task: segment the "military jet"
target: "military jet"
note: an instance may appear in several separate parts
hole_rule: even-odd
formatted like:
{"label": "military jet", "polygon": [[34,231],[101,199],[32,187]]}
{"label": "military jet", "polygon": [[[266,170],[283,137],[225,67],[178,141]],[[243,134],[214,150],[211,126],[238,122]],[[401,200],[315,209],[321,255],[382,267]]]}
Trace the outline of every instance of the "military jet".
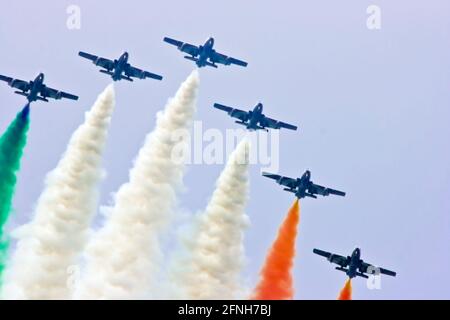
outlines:
{"label": "military jet", "polygon": [[78,100],[78,96],[61,91],[48,87],[44,83],[44,74],[40,73],[34,80],[28,81],[21,80],[12,78],[6,76],[0,75],[0,80],[7,82],[9,86],[18,89],[15,93],[20,95],[25,96],[30,103],[38,100],[41,101],[49,102],[48,98],[58,100],[64,98],[74,100]]}
{"label": "military jet", "polygon": [[325,187],[315,184],[311,181],[311,174],[308,169],[302,176],[301,178],[297,178],[295,179],[278,175],[265,172],[261,172],[263,176],[276,180],[277,183],[281,185],[286,186],[283,190],[294,193],[296,197],[300,199],[306,197],[317,198],[316,195],[327,196],[331,194],[341,196],[345,196],[345,192],[340,191]]}
{"label": "military jet", "polygon": [[259,103],[255,106],[253,110],[247,112],[239,109],[235,109],[221,104],[215,103],[214,106],[216,108],[224,111],[228,113],[231,117],[239,119],[239,121],[235,121],[235,123],[246,126],[247,129],[251,131],[258,130],[264,130],[269,131],[265,128],[279,129],[284,128],[292,130],[297,130],[296,126],[269,118],[262,113],[263,109],[263,105]]}
{"label": "military jet", "polygon": [[180,51],[189,54],[183,58],[194,61],[199,68],[209,66],[217,68],[217,63],[225,65],[229,65],[233,64],[245,67],[247,66],[247,62],[242,61],[219,53],[213,49],[214,43],[214,38],[210,37],[203,45],[197,46],[166,37],[162,40],[168,43],[177,47]]}
{"label": "military jet", "polygon": [[383,268],[379,268],[365,262],[360,258],[361,254],[361,250],[359,248],[355,248],[351,255],[346,257],[317,249],[313,249],[313,253],[317,254],[326,258],[329,262],[339,265],[334,269],[345,272],[350,279],[351,279],[357,276],[365,278],[369,277],[365,274],[375,274],[373,275],[383,274],[395,277],[397,273]]}
{"label": "military jet", "polygon": [[124,52],[118,59],[111,60],[80,51],[78,55],[82,57],[92,61],[96,66],[99,66],[104,69],[98,71],[110,75],[114,81],[124,80],[133,81],[132,77],[133,78],[144,79],[148,78],[152,78],[158,80],[162,80],[162,76],[146,71],[136,68],[132,66],[128,63],[129,57],[128,52]]}

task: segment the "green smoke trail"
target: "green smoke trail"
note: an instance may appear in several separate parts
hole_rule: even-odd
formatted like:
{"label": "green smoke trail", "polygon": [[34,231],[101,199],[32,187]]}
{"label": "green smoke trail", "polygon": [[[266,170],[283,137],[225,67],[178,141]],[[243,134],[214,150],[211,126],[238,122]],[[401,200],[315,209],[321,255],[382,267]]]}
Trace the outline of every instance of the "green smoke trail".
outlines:
{"label": "green smoke trail", "polygon": [[20,162],[27,139],[27,135],[30,121],[29,116],[30,108],[28,104],[21,112],[19,112],[14,120],[9,126],[5,132],[0,138],[0,285],[1,283],[1,275],[5,266],[5,262],[9,245],[9,240],[4,233],[4,227],[12,210],[12,204],[17,178],[16,174],[20,167]]}

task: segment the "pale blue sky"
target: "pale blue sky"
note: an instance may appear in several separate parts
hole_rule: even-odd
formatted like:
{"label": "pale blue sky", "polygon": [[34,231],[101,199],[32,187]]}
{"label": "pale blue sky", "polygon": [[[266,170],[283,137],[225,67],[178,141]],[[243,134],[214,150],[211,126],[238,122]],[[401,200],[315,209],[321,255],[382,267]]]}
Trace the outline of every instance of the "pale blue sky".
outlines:
{"label": "pale blue sky", "polygon": [[[347,255],[358,244],[366,261],[398,271],[398,278],[382,278],[382,290],[368,290],[363,279],[354,280],[354,298],[362,299],[450,298],[450,154],[448,150],[450,86],[450,2],[443,0],[399,1],[266,1],[260,0],[216,2],[206,1],[121,1],[33,1],[10,1],[0,13],[0,37],[2,45],[0,73],[28,80],[45,71],[47,84],[80,95],[79,102],[65,101],[35,104],[32,109],[32,125],[15,201],[16,214],[14,224],[27,221],[42,188],[44,175],[55,166],[70,136],[97,95],[109,82],[108,78],[76,55],[79,49],[112,58],[128,50],[133,64],[164,76],[163,82],[150,80],[116,84],[117,104],[104,161],[108,175],[102,186],[102,204],[108,203],[111,193],[127,179],[128,170],[146,134],[154,125],[154,116],[194,67],[178,51],[162,42],[164,35],[199,44],[210,36],[215,36],[217,49],[249,62],[248,68],[229,67],[202,69],[198,118],[205,128],[235,128],[233,122],[211,108],[213,102],[222,102],[248,109],[261,100],[270,115],[299,125],[299,132],[281,132],[281,173],[294,176],[309,168],[316,182],[347,191],[347,198],[307,199],[301,203],[301,221],[295,270],[296,299],[334,299],[346,277],[311,251],[315,247]],[[270,181],[260,177],[258,165],[251,168],[251,194],[248,209],[252,224],[246,235],[246,249],[249,262],[244,274],[254,284],[265,255],[293,198]],[[180,199],[183,206],[193,211],[204,208],[222,166],[191,166],[185,179],[189,191]],[[0,87],[0,129],[4,129],[25,102],[3,83]],[[382,30],[372,31],[366,28],[366,8],[373,3],[381,7]],[[70,3],[81,7],[81,30],[66,29],[66,8]]]}

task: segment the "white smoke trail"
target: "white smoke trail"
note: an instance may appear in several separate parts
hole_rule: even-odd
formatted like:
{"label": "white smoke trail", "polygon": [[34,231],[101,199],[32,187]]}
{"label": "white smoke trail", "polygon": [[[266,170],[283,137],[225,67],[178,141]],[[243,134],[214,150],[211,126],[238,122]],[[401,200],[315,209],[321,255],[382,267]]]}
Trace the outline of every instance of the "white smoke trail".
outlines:
{"label": "white smoke trail", "polygon": [[163,258],[160,248],[160,236],[171,219],[174,210],[176,191],[181,185],[185,165],[172,159],[172,152],[179,142],[173,139],[173,132],[180,130],[187,129],[192,125],[196,102],[197,91],[199,80],[197,71],[193,71],[180,88],[173,99],[169,100],[163,112],[158,114],[156,128],[147,137],[130,173],[129,182],[121,186],[115,196],[113,208],[109,208],[108,217],[104,227],[97,232],[87,246],[86,255],[86,269],[75,293],[75,299],[132,299],[155,298],[150,291],[157,286],[157,277],[160,270]]}
{"label": "white smoke trail", "polygon": [[77,264],[80,253],[83,249],[89,233],[89,227],[97,206],[98,192],[97,188],[103,173],[101,166],[102,155],[115,103],[113,84],[109,86],[99,95],[91,110],[85,114],[85,121],[73,134],[65,152],[55,169],[47,175],[45,188],[38,201],[33,218],[30,223],[16,230],[16,235],[18,239],[17,247],[5,271],[4,278],[3,298],[10,299],[67,299],[71,297],[71,289],[69,281],[69,272]]}
{"label": "white smoke trail", "polygon": [[245,260],[243,243],[244,231],[250,222],[245,212],[245,206],[247,201],[249,184],[248,179],[248,168],[249,142],[243,139],[231,155],[225,168],[218,179],[216,188],[205,211],[196,217],[192,238],[183,240],[187,250],[185,257],[178,260],[172,274],[174,282],[179,284],[174,288],[176,298],[189,299],[234,299],[242,297],[245,292],[241,275]]}

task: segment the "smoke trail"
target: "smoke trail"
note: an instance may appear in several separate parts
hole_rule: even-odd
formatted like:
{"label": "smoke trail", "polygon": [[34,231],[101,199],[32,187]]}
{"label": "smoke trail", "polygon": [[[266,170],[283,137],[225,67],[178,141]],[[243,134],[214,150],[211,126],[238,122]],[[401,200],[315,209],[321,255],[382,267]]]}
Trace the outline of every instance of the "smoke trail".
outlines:
{"label": "smoke trail", "polygon": [[348,279],[345,284],[340,293],[338,297],[338,300],[352,300],[352,290],[351,279]]}
{"label": "smoke trail", "polygon": [[70,298],[71,290],[68,280],[68,272],[70,268],[77,264],[79,255],[84,247],[89,231],[89,227],[97,202],[97,187],[102,175],[101,164],[101,158],[114,106],[114,91],[111,84],[100,94],[92,108],[86,115],[85,122],[74,133],[65,152],[54,171],[50,172],[46,179],[45,188],[38,201],[32,221],[17,232],[18,241],[16,250],[5,272],[5,282],[3,296],[8,299],[16,298],[29,299],[63,299]]}
{"label": "smoke trail", "polygon": [[108,217],[104,227],[100,229],[87,246],[86,255],[86,268],[75,294],[76,299],[130,299],[151,298],[151,289],[157,286],[156,276],[160,271],[163,256],[160,250],[160,235],[171,220],[174,207],[177,188],[181,186],[184,169],[184,165],[172,159],[172,152],[179,142],[174,140],[172,135],[176,131],[189,128],[192,124],[199,81],[197,71],[193,71],[180,88],[173,99],[169,100],[164,111],[158,115],[156,127],[147,137],[130,173],[129,182],[121,186],[114,198],[114,206],[109,208]]}
{"label": "smoke trail", "polygon": [[292,275],[291,271],[295,254],[295,244],[297,233],[297,229],[299,222],[299,202],[297,198],[288,213],[288,214],[278,232],[278,235],[269,252],[261,272],[261,276],[260,281],[257,285],[252,298],[256,300],[284,300],[293,299],[294,292]]}
{"label": "smoke trail", "polygon": [[218,179],[216,188],[204,213],[196,217],[193,238],[185,241],[186,248],[188,252],[186,258],[180,260],[174,272],[175,282],[180,283],[180,298],[189,299],[235,299],[243,293],[241,274],[244,263],[243,233],[248,223],[248,217],[244,212],[248,194],[248,164],[249,142],[243,139],[231,155],[225,168]]}
{"label": "smoke trail", "polygon": [[12,210],[12,204],[17,178],[16,174],[20,168],[20,163],[25,145],[27,141],[27,136],[30,120],[29,116],[30,106],[26,105],[22,111],[18,113],[15,119],[9,126],[4,134],[0,138],[0,278],[5,267],[5,261],[9,245],[9,241],[4,233],[4,227]]}

